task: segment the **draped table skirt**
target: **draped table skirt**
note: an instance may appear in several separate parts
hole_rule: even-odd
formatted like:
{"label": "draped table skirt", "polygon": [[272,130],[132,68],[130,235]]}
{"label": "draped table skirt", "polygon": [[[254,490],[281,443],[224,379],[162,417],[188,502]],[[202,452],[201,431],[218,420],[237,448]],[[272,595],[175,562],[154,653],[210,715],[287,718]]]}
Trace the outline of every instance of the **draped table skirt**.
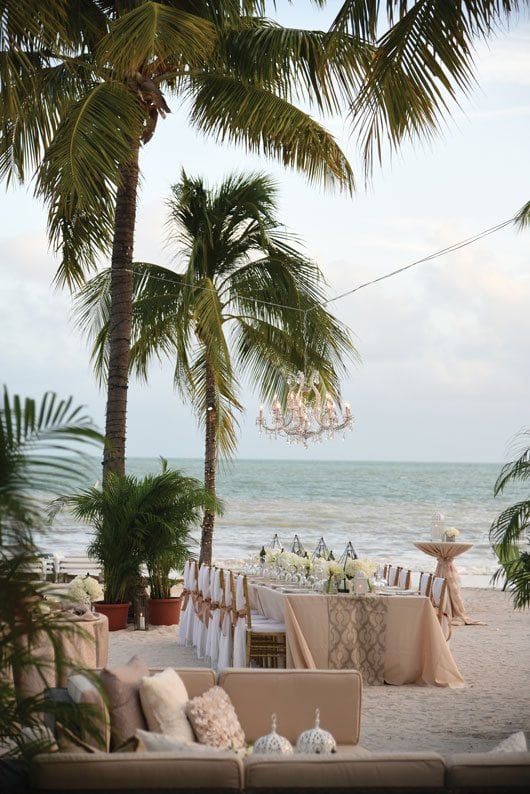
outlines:
{"label": "draped table skirt", "polygon": [[361,669],[365,683],[416,684],[461,687],[464,682],[448,646],[429,599],[419,596],[338,595],[334,596],[312,593],[289,594],[265,585],[251,584],[249,588],[252,607],[269,617],[286,623],[287,667],[325,669],[350,668]]}

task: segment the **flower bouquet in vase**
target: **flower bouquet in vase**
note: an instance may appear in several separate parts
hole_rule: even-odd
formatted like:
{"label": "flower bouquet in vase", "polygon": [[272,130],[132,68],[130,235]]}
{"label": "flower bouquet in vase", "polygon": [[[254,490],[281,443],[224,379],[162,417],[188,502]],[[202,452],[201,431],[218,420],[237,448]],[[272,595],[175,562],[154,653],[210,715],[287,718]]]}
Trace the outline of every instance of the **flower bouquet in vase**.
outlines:
{"label": "flower bouquet in vase", "polygon": [[459,530],[454,527],[449,527],[445,529],[443,536],[443,540],[446,542],[455,542],[456,539],[460,534]]}

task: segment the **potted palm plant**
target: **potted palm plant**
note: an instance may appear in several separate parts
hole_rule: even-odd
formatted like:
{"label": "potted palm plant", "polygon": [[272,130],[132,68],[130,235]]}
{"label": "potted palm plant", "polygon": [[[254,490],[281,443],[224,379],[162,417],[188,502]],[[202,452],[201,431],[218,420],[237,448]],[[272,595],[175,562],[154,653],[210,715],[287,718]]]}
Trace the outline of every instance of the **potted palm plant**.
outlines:
{"label": "potted palm plant", "polygon": [[93,487],[63,498],[61,502],[69,507],[74,517],[91,525],[94,531],[92,540],[87,549],[89,557],[96,559],[103,568],[103,602],[97,602],[96,607],[99,612],[108,616],[110,631],[126,628],[130,603],[129,596],[141,579],[141,558],[139,546],[136,542],[138,515],[141,510],[141,494],[140,483],[135,477],[121,476],[111,473],[108,477],[104,489]]}
{"label": "potted palm plant", "polygon": [[219,512],[220,506],[195,478],[185,476],[178,471],[167,468],[167,462],[162,460],[162,473],[144,478],[145,496],[142,523],[137,534],[140,555],[147,568],[150,592],[149,609],[149,620],[154,625],[173,625],[179,623],[180,611],[180,597],[171,595],[171,574],[182,570],[185,562],[190,557],[191,529],[199,524],[205,508]]}

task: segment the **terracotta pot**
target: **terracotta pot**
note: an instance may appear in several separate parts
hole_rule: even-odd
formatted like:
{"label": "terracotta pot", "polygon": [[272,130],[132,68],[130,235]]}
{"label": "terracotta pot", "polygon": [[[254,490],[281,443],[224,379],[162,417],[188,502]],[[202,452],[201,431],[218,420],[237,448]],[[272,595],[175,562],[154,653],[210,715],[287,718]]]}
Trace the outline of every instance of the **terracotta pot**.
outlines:
{"label": "terracotta pot", "polygon": [[94,603],[96,611],[99,613],[107,616],[109,623],[109,631],[115,631],[127,628],[127,621],[130,602],[117,604],[103,603]]}
{"label": "terracotta pot", "polygon": [[178,625],[180,618],[181,600],[180,596],[167,599],[149,599],[149,623],[152,625]]}

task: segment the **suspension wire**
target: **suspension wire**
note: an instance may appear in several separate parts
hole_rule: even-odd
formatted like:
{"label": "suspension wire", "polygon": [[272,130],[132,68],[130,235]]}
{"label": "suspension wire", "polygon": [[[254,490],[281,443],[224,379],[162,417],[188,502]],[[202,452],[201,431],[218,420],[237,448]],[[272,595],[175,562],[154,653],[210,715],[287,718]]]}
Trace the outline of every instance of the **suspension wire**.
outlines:
{"label": "suspension wire", "polygon": [[[414,267],[441,257],[466,247],[480,240],[497,232],[516,221],[516,217],[514,216],[506,220],[484,230],[474,235],[412,262],[395,270],[363,283],[334,297],[316,303],[309,308],[303,309],[298,306],[287,305],[253,298],[254,303],[277,308],[302,312],[304,316],[304,334],[306,327],[306,317],[307,313],[317,308],[326,306],[353,294],[365,288],[398,275]],[[215,293],[215,288],[197,285],[194,288]],[[155,281],[168,282],[166,277],[153,275],[149,278]],[[184,282],[184,276],[171,270],[172,275]],[[127,271],[134,274],[134,270],[127,269]]]}

